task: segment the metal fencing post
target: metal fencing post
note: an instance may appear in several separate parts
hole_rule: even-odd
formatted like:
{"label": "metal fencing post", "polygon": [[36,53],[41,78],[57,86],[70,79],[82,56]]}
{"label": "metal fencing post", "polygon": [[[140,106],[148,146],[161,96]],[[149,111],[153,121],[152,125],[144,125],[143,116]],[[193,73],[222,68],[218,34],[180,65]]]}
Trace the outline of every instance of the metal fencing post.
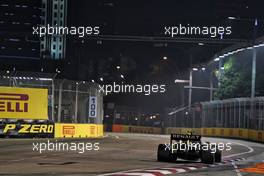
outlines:
{"label": "metal fencing post", "polygon": [[233,126],[234,128],[238,127],[236,125],[236,118],[237,120],[236,113],[236,100],[234,100],[233,107],[234,115],[233,120],[233,124],[234,122]]}
{"label": "metal fencing post", "polygon": [[57,77],[57,72],[53,77],[51,81],[52,81],[52,101],[51,99],[52,103],[52,121],[54,122],[55,121],[54,114],[55,108],[54,110],[55,102],[55,87],[54,82],[56,75]]}
{"label": "metal fencing post", "polygon": [[78,116],[77,118],[78,114],[78,90],[79,84],[80,83],[76,82],[76,86],[75,97],[75,111],[74,122],[77,123],[78,119],[77,120]]}
{"label": "metal fencing post", "polygon": [[52,100],[51,104],[52,102],[52,118],[51,116],[53,123],[55,119],[54,118],[54,108],[55,100],[54,102],[55,96],[55,92],[54,79],[52,79],[52,97],[51,102]]}
{"label": "metal fencing post", "polygon": [[59,86],[59,93],[58,108],[58,122],[61,122],[61,108],[62,98],[62,94],[63,84],[65,80],[63,79]]}
{"label": "metal fencing post", "polygon": [[239,115],[238,124],[238,128],[241,128],[241,104],[240,100],[238,100],[239,102],[239,113],[238,117]]}

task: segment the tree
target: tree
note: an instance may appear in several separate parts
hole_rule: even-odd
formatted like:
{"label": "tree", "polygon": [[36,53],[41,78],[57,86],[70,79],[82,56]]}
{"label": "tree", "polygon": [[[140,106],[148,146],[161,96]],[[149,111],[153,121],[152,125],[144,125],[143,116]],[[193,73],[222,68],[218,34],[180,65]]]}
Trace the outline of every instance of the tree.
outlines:
{"label": "tree", "polygon": [[242,63],[243,62],[237,62],[235,58],[229,58],[227,62],[224,65],[224,67],[222,75],[219,81],[220,81],[220,86],[215,93],[215,97],[218,99],[223,99],[239,97],[246,97],[250,96],[251,86],[251,74],[250,67],[247,65],[250,63],[246,62]]}

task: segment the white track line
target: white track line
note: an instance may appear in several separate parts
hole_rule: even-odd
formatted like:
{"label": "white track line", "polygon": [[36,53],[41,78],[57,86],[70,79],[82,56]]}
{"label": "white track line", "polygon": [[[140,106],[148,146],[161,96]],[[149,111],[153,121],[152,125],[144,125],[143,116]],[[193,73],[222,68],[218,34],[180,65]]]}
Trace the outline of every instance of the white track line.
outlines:
{"label": "white track line", "polygon": [[234,168],[237,175],[238,176],[242,176],[242,175],[237,166],[234,161],[233,163],[232,161],[232,164]]}
{"label": "white track line", "polygon": [[166,170],[159,170],[149,169],[147,170],[143,170],[145,171],[154,172],[158,172],[165,175],[172,174],[173,174],[173,172]]}
{"label": "white track line", "polygon": [[185,167],[188,168],[190,170],[197,170],[197,168],[195,167]]}
{"label": "white track line", "polygon": [[187,171],[185,169],[177,168],[169,167],[165,167],[167,168],[162,168],[165,169],[174,170],[178,173],[182,173]]}
{"label": "white track line", "polygon": [[155,174],[147,173],[143,173],[137,172],[139,173],[134,172],[136,173],[122,173],[122,175],[126,175],[137,176],[135,175],[142,176],[155,176]]}
{"label": "white track line", "polygon": [[250,153],[251,153],[255,150],[253,148],[243,144],[236,142],[231,142],[231,144],[235,144],[240,145],[249,149],[249,151],[245,152],[238,153],[225,156],[222,158],[229,158],[238,156]]}
{"label": "white track line", "polygon": [[[192,166],[188,166],[182,165],[182,168],[172,167],[161,167],[160,169],[156,168],[150,169],[152,168],[142,169],[138,169],[134,170],[117,172],[104,174],[100,175],[101,176],[111,176],[120,175],[127,176],[125,175],[132,176],[130,175],[141,176],[156,176],[156,172],[157,173],[164,175],[167,175],[181,173],[187,172],[195,170],[208,168],[211,167],[215,167],[220,165],[224,165],[227,163],[231,163],[234,167],[237,174],[237,176],[241,176],[240,173],[240,172],[234,162],[246,160],[244,159],[246,158],[237,158],[239,159],[227,160],[222,163],[209,164],[205,166],[198,166],[200,167]],[[147,172],[155,172],[153,173],[145,173]]]}

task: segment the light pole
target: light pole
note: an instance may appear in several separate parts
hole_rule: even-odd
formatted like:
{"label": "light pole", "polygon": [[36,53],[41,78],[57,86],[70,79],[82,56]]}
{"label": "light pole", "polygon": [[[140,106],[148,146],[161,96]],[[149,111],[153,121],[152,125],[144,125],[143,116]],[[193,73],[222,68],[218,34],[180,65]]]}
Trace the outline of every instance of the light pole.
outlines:
{"label": "light pole", "polygon": [[256,62],[257,52],[255,47],[253,47],[252,52],[253,52],[252,61],[252,76],[251,91],[251,98],[254,98],[255,97],[255,93],[256,77]]}
{"label": "light pole", "polygon": [[188,102],[189,112],[191,108],[192,96],[192,90],[193,76],[193,71],[191,68],[189,78],[189,87],[190,85],[189,92]]}
{"label": "light pole", "polygon": [[[189,86],[185,86],[183,87],[189,89],[188,106],[189,110],[190,110],[192,102],[192,89],[207,90],[211,91],[210,92],[210,101],[214,100],[213,99],[213,91],[217,89],[213,87],[212,72],[210,74],[210,87],[203,87],[193,86],[193,71],[199,71],[199,69],[197,68],[191,68],[190,71],[189,76],[189,80],[183,80],[177,79],[176,78],[175,83],[189,83]],[[205,69],[206,68],[202,68],[203,72]]]}
{"label": "light pole", "polygon": [[78,90],[80,85],[84,83],[83,81],[81,82],[76,82],[76,87],[75,102],[75,113],[74,122],[77,123],[78,121],[77,117],[78,115]]}
{"label": "light pole", "polygon": [[[187,84],[191,81],[189,80],[183,80],[177,79],[176,78],[175,83],[183,84]],[[184,86],[181,87],[182,92],[182,96],[181,97],[182,101],[182,105],[180,106],[184,107],[185,102],[184,104],[185,100],[184,102]]]}
{"label": "light pole", "polygon": [[257,33],[258,20],[256,19],[255,18],[254,24],[254,28],[253,41],[252,56],[252,77],[251,92],[251,98],[254,98],[255,96],[256,79],[256,62],[257,54],[257,50],[254,46]]}

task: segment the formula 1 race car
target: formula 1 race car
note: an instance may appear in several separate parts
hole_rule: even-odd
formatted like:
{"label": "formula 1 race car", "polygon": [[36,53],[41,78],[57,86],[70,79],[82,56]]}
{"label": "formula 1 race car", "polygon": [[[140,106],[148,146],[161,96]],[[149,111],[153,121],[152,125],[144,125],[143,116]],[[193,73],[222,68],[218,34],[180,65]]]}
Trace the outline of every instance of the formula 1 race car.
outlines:
{"label": "formula 1 race car", "polygon": [[211,145],[211,143],[207,142],[206,143],[202,143],[200,135],[194,135],[190,134],[171,134],[170,140],[170,144],[159,144],[157,154],[157,159],[158,161],[169,162],[176,161],[178,157],[179,158],[186,160],[198,160],[200,159],[202,163],[211,164],[215,163],[216,162],[221,162],[222,158],[222,153],[215,145]]}

